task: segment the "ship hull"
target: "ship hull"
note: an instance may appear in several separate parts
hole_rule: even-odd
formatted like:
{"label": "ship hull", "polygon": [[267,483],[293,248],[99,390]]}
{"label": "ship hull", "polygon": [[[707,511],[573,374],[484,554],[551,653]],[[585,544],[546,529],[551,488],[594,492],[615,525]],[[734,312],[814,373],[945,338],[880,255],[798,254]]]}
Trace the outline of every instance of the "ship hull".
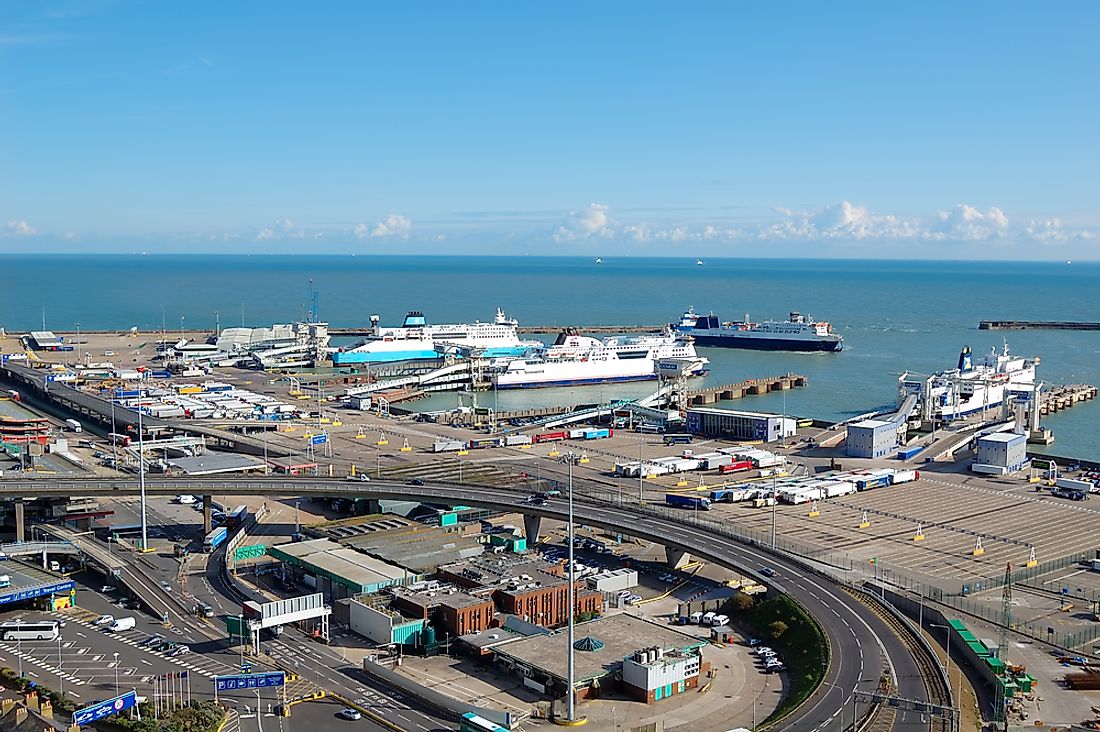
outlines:
{"label": "ship hull", "polygon": [[746,337],[706,335],[699,331],[685,331],[685,333],[691,335],[697,346],[703,346],[773,351],[812,352],[840,352],[843,348],[843,340],[804,340],[758,337]]}

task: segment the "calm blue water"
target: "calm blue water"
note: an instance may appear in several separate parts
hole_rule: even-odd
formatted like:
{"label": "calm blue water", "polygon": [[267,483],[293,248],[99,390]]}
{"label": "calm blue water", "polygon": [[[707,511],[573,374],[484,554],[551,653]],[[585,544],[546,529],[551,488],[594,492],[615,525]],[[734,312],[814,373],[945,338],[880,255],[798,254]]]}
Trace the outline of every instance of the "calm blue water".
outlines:
{"label": "calm blue water", "polygon": [[[1039,376],[1052,383],[1100,383],[1100,332],[979,332],[979,319],[1100,320],[1100,264],[858,261],[711,260],[697,267],[693,259],[611,258],[596,266],[591,259],[531,257],[224,256],[55,256],[9,255],[0,257],[5,274],[0,306],[0,325],[14,331],[42,328],[61,330],[111,328],[159,329],[163,318],[168,327],[214,327],[216,310],[224,327],[244,323],[258,325],[296,320],[309,308],[310,279],[319,292],[319,317],[335,325],[365,325],[370,313],[380,314],[383,323],[397,324],[408,309],[422,309],[433,323],[491,319],[498,305],[525,324],[654,324],[675,321],[688,305],[734,320],[748,313],[753,319],[782,318],[792,309],[830,321],[846,338],[847,350],[840,354],[788,354],[700,348],[712,361],[708,384],[791,371],[808,375],[810,387],[786,394],[786,409],[793,414],[834,420],[894,403],[897,374],[906,369],[924,372],[952,367],[963,344],[983,354],[1007,337],[1013,353],[1042,356]],[[1089,403],[1047,418],[1057,437],[1052,452],[1100,459],[1100,405]],[[498,399],[500,408],[584,402],[650,393],[651,384],[480,394],[483,404]],[[737,401],[738,408],[780,410],[783,396],[772,395]],[[417,404],[427,409],[456,405],[458,396],[443,394]]]}

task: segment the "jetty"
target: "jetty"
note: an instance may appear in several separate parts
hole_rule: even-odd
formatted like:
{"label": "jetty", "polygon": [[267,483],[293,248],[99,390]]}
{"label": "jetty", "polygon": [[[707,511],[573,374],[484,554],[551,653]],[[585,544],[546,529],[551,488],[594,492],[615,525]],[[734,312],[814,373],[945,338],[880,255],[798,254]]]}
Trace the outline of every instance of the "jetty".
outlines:
{"label": "jetty", "polygon": [[1100,330],[1100,322],[1050,321],[987,320],[979,321],[979,330],[1066,330],[1095,331]]}
{"label": "jetty", "polygon": [[1047,391],[1042,391],[1040,399],[1040,415],[1052,414],[1071,407],[1081,402],[1087,401],[1097,398],[1098,390],[1096,386],[1084,384],[1076,384],[1074,385],[1065,385],[1054,387]]}
{"label": "jetty", "polygon": [[806,376],[789,373],[784,375],[752,379],[736,383],[690,390],[686,391],[686,401],[689,406],[697,406],[738,399],[748,396],[762,395],[772,392],[783,391],[807,386],[808,381]]}

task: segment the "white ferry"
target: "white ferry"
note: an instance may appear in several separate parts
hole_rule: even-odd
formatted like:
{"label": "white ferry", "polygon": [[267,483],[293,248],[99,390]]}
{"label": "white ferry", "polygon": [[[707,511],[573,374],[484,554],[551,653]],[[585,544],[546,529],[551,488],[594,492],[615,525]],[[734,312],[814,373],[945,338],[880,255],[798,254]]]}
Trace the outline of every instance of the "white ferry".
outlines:
{"label": "white ferry", "polygon": [[898,378],[899,405],[910,395],[916,395],[921,403],[929,406],[928,415],[938,421],[948,422],[983,413],[993,416],[999,411],[1007,398],[1014,394],[1033,396],[1036,382],[1036,368],[1040,361],[1040,357],[1026,358],[1011,355],[1005,342],[1000,353],[994,347],[989,354],[975,363],[969,347],[964,347],[959,356],[957,368],[929,375],[919,375],[907,371]]}
{"label": "white ferry", "polygon": [[678,374],[701,375],[707,372],[708,359],[697,355],[692,339],[672,333],[657,336],[615,337],[602,340],[580,335],[574,330],[561,333],[553,345],[533,349],[522,358],[513,359],[491,377],[495,387],[501,389],[582,385],[626,381],[652,380],[663,374],[674,375]]}
{"label": "white ferry", "polygon": [[843,350],[843,337],[832,332],[829,322],[816,322],[810,317],[792,311],[787,321],[766,321],[759,323],[750,322],[747,314],[742,322],[722,323],[716,314],[697,315],[693,307],[688,309],[674,327],[676,331],[692,336],[698,345],[764,350],[803,351],[824,351],[835,352]]}
{"label": "white ferry", "polygon": [[390,362],[441,358],[441,353],[437,347],[456,346],[469,349],[487,357],[517,356],[538,345],[538,341],[521,341],[517,334],[517,321],[506,317],[503,311],[498,308],[494,322],[486,323],[429,325],[421,311],[412,311],[407,314],[401,327],[381,328],[378,315],[371,315],[372,334],[352,348],[332,353],[332,359],[335,366],[354,364]]}

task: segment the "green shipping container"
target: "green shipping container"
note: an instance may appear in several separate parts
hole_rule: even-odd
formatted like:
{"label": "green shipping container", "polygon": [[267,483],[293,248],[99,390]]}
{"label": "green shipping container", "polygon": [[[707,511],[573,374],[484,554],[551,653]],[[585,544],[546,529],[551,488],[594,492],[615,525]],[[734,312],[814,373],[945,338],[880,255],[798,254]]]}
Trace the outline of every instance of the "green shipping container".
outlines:
{"label": "green shipping container", "polygon": [[974,652],[974,653],[980,657],[987,657],[991,656],[990,651],[981,642],[976,641],[972,642],[968,642],[967,644]]}

